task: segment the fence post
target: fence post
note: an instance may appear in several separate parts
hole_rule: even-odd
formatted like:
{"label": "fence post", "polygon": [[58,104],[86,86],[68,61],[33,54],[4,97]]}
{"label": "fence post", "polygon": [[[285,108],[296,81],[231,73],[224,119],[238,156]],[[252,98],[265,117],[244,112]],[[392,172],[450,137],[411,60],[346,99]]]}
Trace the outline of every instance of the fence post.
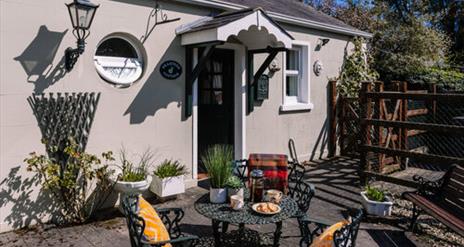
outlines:
{"label": "fence post", "polygon": [[366,184],[367,180],[367,176],[363,173],[367,170],[370,171],[370,166],[369,162],[367,149],[365,147],[371,145],[371,140],[370,135],[369,126],[366,122],[366,120],[371,118],[371,100],[366,94],[367,92],[371,92],[371,82],[362,82],[361,90],[359,96],[361,110],[360,121],[360,139],[361,143],[360,154],[360,165],[358,173],[360,177],[360,181],[362,185]]}
{"label": "fence post", "polygon": [[343,96],[341,94],[338,100],[339,107],[338,116],[339,124],[340,122],[339,129],[339,139],[340,153],[342,156],[346,155],[346,149],[344,144],[345,142],[345,132],[346,134],[345,126],[346,128],[345,121],[345,104],[346,104]]}
{"label": "fence post", "polygon": [[[382,109],[383,99],[377,98],[375,101],[375,109],[373,114],[373,118],[376,119],[384,119],[384,113]],[[383,142],[383,127],[377,125],[374,129],[374,134],[375,138],[374,143],[376,140],[378,146],[382,146]],[[384,163],[383,155],[384,154],[380,153],[377,156],[378,161],[378,166],[375,170],[380,173],[383,171]],[[384,88],[384,83],[380,81],[376,81],[378,82],[375,82],[375,91],[378,92],[383,92]]]}
{"label": "fence post", "polygon": [[[431,109],[434,123],[436,123],[436,109],[437,107],[436,100],[432,100],[431,103],[431,107],[430,107]],[[437,92],[437,87],[436,83],[434,83],[430,85],[430,92],[434,94],[438,93]]]}
{"label": "fence post", "polygon": [[[408,129],[405,128],[401,128],[400,135],[400,148],[401,150],[408,151]],[[401,121],[408,121],[408,100],[406,99],[402,99],[401,104]],[[407,82],[404,81],[400,83],[400,90],[402,93],[406,93],[408,89],[407,88]],[[401,168],[406,170],[407,166],[408,159],[402,156],[401,161]]]}
{"label": "fence post", "polygon": [[336,152],[336,148],[337,138],[336,134],[337,122],[337,95],[336,82],[334,79],[333,81],[329,81],[329,93],[330,97],[329,108],[329,139],[328,148],[329,150],[328,157],[334,157]]}

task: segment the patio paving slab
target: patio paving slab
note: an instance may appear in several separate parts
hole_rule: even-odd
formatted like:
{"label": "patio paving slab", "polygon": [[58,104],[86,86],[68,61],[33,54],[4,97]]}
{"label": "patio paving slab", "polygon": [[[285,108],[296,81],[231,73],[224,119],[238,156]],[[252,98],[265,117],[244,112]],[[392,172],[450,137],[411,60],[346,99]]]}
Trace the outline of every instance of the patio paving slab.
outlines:
{"label": "patio paving slab", "polygon": [[[63,228],[51,228],[47,229],[40,227],[32,228],[33,230],[22,230],[0,234],[0,246],[96,246],[130,246],[129,238],[125,220],[116,210],[112,209],[102,213],[112,216],[108,219],[97,221],[86,225]],[[349,209],[361,207],[359,193],[361,189],[357,183],[356,167],[357,160],[346,158],[340,158],[333,160],[327,160],[314,163],[307,167],[306,180],[314,184],[316,188],[316,195],[313,199],[309,211],[311,216],[316,218],[320,217],[335,222],[343,219],[344,212]],[[202,237],[200,246],[213,246],[211,221],[197,213],[194,208],[194,202],[209,190],[201,187],[195,187],[188,190],[176,199],[162,203],[155,203],[155,207],[180,207],[184,209],[185,213],[182,227],[185,232],[198,235]],[[357,240],[357,246],[422,246],[422,244],[414,240],[414,237],[407,236],[403,230],[390,225],[366,223],[362,223],[360,229]],[[281,246],[298,246],[300,239],[297,220],[291,219],[284,222]],[[252,230],[258,231],[264,243],[271,243],[275,225],[263,225],[261,226],[246,226]],[[256,244],[246,245],[246,241],[229,245],[232,246],[256,246]],[[231,226],[229,232],[234,231],[237,227]]]}

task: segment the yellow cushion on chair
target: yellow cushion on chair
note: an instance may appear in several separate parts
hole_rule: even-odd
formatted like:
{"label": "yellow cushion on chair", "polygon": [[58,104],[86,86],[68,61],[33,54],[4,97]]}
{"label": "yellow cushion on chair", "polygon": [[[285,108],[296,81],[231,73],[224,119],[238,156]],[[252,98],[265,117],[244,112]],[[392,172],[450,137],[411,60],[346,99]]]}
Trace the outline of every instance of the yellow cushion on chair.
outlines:
{"label": "yellow cushion on chair", "polygon": [[[169,232],[167,230],[164,224],[155,209],[141,196],[139,196],[138,203],[138,216],[144,219],[145,223],[145,228],[143,234],[144,239],[151,243],[156,244],[157,242],[170,240]],[[171,247],[171,244],[167,244],[163,247]]]}
{"label": "yellow cushion on chair", "polygon": [[349,222],[345,220],[336,223],[332,225],[328,228],[320,235],[316,238],[314,240],[310,246],[311,247],[330,247],[334,246],[333,237],[334,233],[341,228],[349,223]]}

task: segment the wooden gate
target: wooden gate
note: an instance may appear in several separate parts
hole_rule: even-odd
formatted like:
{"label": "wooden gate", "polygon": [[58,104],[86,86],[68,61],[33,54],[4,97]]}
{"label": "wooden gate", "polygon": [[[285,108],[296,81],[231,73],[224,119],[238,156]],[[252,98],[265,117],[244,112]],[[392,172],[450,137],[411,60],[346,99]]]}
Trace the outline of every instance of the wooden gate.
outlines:
{"label": "wooden gate", "polygon": [[[431,92],[425,90],[409,91],[405,82],[392,83],[392,89],[385,91],[383,83],[379,82],[374,84],[366,82],[362,84],[360,95],[361,117],[360,143],[360,154],[361,164],[360,171],[364,178],[371,177],[408,186],[416,185],[411,181],[400,180],[391,176],[385,175],[397,170],[406,168],[411,161],[426,164],[432,163],[444,169],[453,163],[464,164],[463,152],[464,146],[464,124],[460,124],[454,121],[464,114],[464,110],[458,106],[464,102],[464,94],[438,94],[433,86]],[[437,114],[437,104],[441,106],[441,112]]]}

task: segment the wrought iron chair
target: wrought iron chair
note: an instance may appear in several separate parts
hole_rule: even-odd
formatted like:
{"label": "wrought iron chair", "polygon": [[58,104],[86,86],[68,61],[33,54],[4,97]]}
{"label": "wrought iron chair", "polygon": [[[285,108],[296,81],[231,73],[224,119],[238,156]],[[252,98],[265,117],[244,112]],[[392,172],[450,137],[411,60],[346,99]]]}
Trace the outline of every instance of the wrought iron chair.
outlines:
{"label": "wrought iron chair", "polygon": [[[351,223],[344,226],[340,229],[334,232],[333,238],[334,240],[334,246],[339,247],[355,247],[356,241],[357,236],[361,220],[363,216],[363,212],[361,209],[357,209],[350,214],[351,219]],[[325,223],[319,222],[316,224],[317,228],[311,232],[307,226],[311,223],[314,223],[314,221],[310,219],[303,219],[301,223],[305,224],[304,233],[302,240],[300,242],[300,246],[309,246],[312,242],[315,235],[322,232],[322,230],[330,225],[330,223]]]}
{"label": "wrought iron chair", "polygon": [[[315,193],[315,189],[313,185],[304,181],[297,176],[293,178],[289,176],[289,196],[297,202],[299,210],[297,212],[293,217],[297,219],[299,225],[300,233],[302,237],[300,242],[300,246],[307,246],[312,240],[312,235],[309,229],[309,224],[312,223],[307,212],[308,212],[310,206],[311,200]],[[293,173],[294,176],[298,173]]]}
{"label": "wrought iron chair", "polygon": [[139,247],[148,246],[161,247],[166,244],[170,244],[174,246],[195,246],[198,237],[194,235],[186,235],[181,232],[179,224],[184,216],[184,211],[179,208],[172,208],[156,209],[159,216],[165,225],[169,233],[170,237],[170,241],[162,241],[155,243],[149,243],[143,239],[143,234],[145,227],[145,220],[136,214],[136,210],[138,201],[138,195],[132,195],[124,198],[122,205],[126,219],[130,237],[131,247]]}
{"label": "wrought iron chair", "polygon": [[361,209],[357,209],[353,215],[352,214],[351,223],[334,232],[334,243],[336,247],[355,247],[356,243],[356,240],[361,220],[363,216],[363,212]]}

